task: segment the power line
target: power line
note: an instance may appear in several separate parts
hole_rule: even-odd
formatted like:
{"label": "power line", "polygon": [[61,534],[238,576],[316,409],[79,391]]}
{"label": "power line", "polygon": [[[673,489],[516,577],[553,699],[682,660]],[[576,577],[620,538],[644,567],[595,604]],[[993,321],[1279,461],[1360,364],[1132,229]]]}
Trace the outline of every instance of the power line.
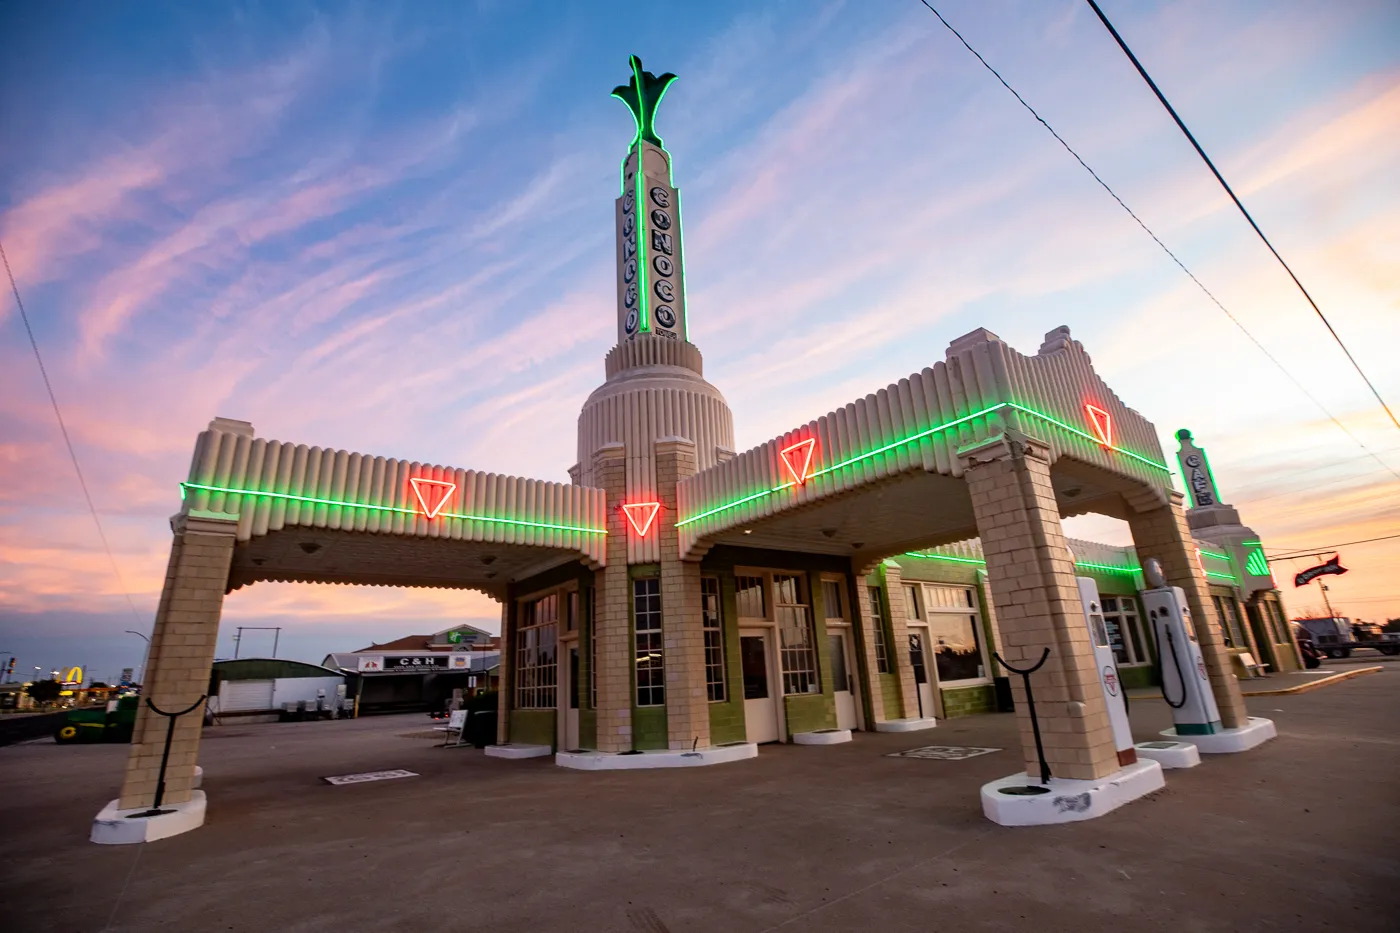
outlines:
{"label": "power line", "polygon": [[1339,548],[1349,546],[1387,540],[1400,539],[1400,534],[1389,535],[1331,545],[1327,546],[1301,549],[1293,549],[1282,555],[1266,557],[1269,562],[1298,559],[1315,556],[1323,552],[1334,551]]}
{"label": "power line", "polygon": [[137,621],[141,622],[142,618],[135,606],[110,547],[64,421],[21,297],[2,242],[0,242],[0,258],[3,262],[15,300],[66,447],[102,544],[117,580],[121,591]]}
{"label": "power line", "polygon": [[1400,430],[1400,420],[1385,401],[1305,287],[1266,236],[1208,156],[1192,133],[1095,1],[1087,0],[1092,9],[1184,134],[1257,235],[1287,273],[1382,407],[1396,428]]}
{"label": "power line", "polygon": [[1334,415],[1276,358],[1260,342],[1183,263],[1172,251],[1054,129],[967,41],[932,5],[929,0],[920,0],[958,40],[977,59],[1098,183],[1227,317],[1298,389],[1307,398],[1356,444],[1389,472],[1400,479],[1400,471],[1388,464],[1372,451]]}

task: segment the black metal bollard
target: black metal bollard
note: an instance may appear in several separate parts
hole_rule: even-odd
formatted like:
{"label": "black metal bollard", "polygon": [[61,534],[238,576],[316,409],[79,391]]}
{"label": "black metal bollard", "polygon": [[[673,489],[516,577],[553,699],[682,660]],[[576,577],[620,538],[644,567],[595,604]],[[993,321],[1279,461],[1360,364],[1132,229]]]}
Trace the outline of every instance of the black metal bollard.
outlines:
{"label": "black metal bollard", "polygon": [[145,699],[146,705],[154,712],[168,719],[167,733],[159,772],[156,792],[152,807],[140,813],[131,815],[131,817],[146,817],[155,816],[168,811],[161,810],[165,789],[165,778],[173,737],[173,731],[176,719],[195,710],[207,699],[207,695],[203,695],[185,710],[173,713],[160,710],[149,697]]}
{"label": "black metal bollard", "polygon": [[1051,649],[1045,648],[1039,661],[1031,667],[1023,670],[1009,665],[999,654],[993,653],[994,658],[1006,669],[1022,676],[1028,704],[1035,743],[1041,771],[1041,785],[1047,784],[1052,775],[1044,754],[1042,741],[1030,679],[1030,675],[1039,669],[1048,658]]}

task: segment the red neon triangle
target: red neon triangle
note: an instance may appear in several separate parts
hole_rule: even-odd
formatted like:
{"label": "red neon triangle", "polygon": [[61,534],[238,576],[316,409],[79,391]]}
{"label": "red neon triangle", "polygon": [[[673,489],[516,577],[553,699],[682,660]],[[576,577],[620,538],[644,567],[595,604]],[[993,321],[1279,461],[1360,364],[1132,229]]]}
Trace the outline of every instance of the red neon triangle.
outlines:
{"label": "red neon triangle", "polygon": [[457,488],[455,482],[415,477],[409,480],[424,516],[429,519],[435,519]]}
{"label": "red neon triangle", "polygon": [[809,476],[814,454],[816,438],[809,439],[796,443],[782,450],[780,456],[798,485],[802,485]]}
{"label": "red neon triangle", "polygon": [[660,509],[660,502],[627,503],[622,505],[623,511],[633,528],[640,537],[645,537],[651,528]]}
{"label": "red neon triangle", "polygon": [[1106,411],[1091,404],[1086,404],[1085,409],[1088,416],[1091,428],[1101,444],[1107,447],[1113,447],[1112,432],[1112,422],[1111,415]]}

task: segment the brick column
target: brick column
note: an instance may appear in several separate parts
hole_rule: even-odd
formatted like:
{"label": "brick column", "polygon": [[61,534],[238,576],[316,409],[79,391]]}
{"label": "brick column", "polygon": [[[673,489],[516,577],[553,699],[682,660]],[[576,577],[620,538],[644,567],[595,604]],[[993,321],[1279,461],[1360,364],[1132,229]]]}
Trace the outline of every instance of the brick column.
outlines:
{"label": "brick column", "polygon": [[[915,718],[919,710],[919,700],[910,655],[907,621],[908,617],[907,602],[903,588],[901,569],[895,564],[881,563],[878,573],[889,604],[890,626],[893,642],[888,648],[891,654],[890,659],[899,683],[901,700],[906,717]],[[926,646],[926,663],[932,663],[932,646]],[[931,718],[935,712],[928,710],[925,718]],[[928,675],[932,678],[933,672],[929,671]]]}
{"label": "brick column", "polygon": [[[144,702],[147,697],[164,711],[185,710],[208,691],[222,607],[234,548],[237,516],[223,513],[192,511],[171,518],[174,535],[165,581],[151,638],[147,666],[119,806],[124,809],[153,806],[169,720],[148,710]],[[177,719],[166,774],[165,804],[181,803],[190,800],[203,722],[203,706]]]}
{"label": "brick column", "polygon": [[[1134,501],[1128,519],[1139,561],[1157,558],[1168,584],[1182,588],[1192,615],[1192,620],[1224,727],[1238,728],[1247,724],[1248,716],[1238,682],[1231,667],[1229,655],[1220,635],[1220,625],[1208,593],[1206,579],[1195,554],[1195,546],[1182,505],[1182,494],[1172,491],[1167,505],[1154,498]],[[1155,508],[1137,509],[1155,503]]]}
{"label": "brick column", "polygon": [[875,722],[882,722],[888,719],[884,706],[875,647],[876,641],[875,625],[879,624],[876,608],[871,605],[866,577],[870,568],[853,567],[852,579],[855,592],[851,601],[854,611],[853,625],[860,631],[860,663],[868,699],[868,728],[873,730]]}
{"label": "brick column", "polygon": [[[1020,668],[1034,663],[1048,647],[1049,658],[1032,679],[1045,754],[1054,777],[1095,780],[1120,768],[1075,580],[1073,560],[1065,539],[1050,479],[1049,448],[1028,438],[999,436],[961,453],[996,609],[1003,656]],[[1039,769],[1022,678],[1011,674],[1027,775],[1038,775]]]}
{"label": "brick column", "polygon": [[677,519],[676,487],[678,482],[698,472],[695,443],[683,438],[669,437],[655,442],[657,493],[662,508],[657,518],[661,560],[661,595],[663,620],[668,746],[671,750],[688,750],[694,746],[707,747],[711,744],[700,589],[700,567],[698,563],[680,560],[675,523]]}
{"label": "brick column", "polygon": [[597,685],[596,739],[597,751],[620,752],[632,750],[632,676],[633,654],[630,626],[631,591],[628,574],[628,528],[626,519],[620,507],[626,497],[626,451],[622,443],[601,447],[594,455],[594,484],[607,492],[607,565],[597,573],[596,619]]}

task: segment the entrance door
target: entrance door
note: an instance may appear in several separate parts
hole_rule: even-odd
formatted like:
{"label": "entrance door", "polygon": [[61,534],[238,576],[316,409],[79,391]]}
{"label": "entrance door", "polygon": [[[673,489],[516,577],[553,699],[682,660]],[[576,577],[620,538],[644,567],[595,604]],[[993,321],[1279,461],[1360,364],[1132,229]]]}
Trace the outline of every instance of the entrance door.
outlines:
{"label": "entrance door", "polygon": [[918,718],[933,718],[935,713],[933,686],[928,675],[925,650],[926,630],[910,630],[908,636],[910,661],[916,684],[916,693],[918,701]]}
{"label": "entrance door", "polygon": [[850,674],[849,658],[847,652],[847,639],[844,632],[828,632],[828,638],[833,690],[838,729],[854,729],[859,727],[853,679]]}
{"label": "entrance door", "polygon": [[580,655],[578,645],[570,645],[568,651],[567,682],[564,686],[564,694],[567,698],[567,705],[563,712],[563,746],[565,750],[579,749],[579,702],[580,692],[579,675]]}
{"label": "entrance door", "polygon": [[740,641],[741,664],[743,679],[746,737],[749,742],[760,743],[780,741],[781,735],[778,725],[778,701],[770,673],[768,650],[769,634],[756,632],[751,634],[741,634]]}

